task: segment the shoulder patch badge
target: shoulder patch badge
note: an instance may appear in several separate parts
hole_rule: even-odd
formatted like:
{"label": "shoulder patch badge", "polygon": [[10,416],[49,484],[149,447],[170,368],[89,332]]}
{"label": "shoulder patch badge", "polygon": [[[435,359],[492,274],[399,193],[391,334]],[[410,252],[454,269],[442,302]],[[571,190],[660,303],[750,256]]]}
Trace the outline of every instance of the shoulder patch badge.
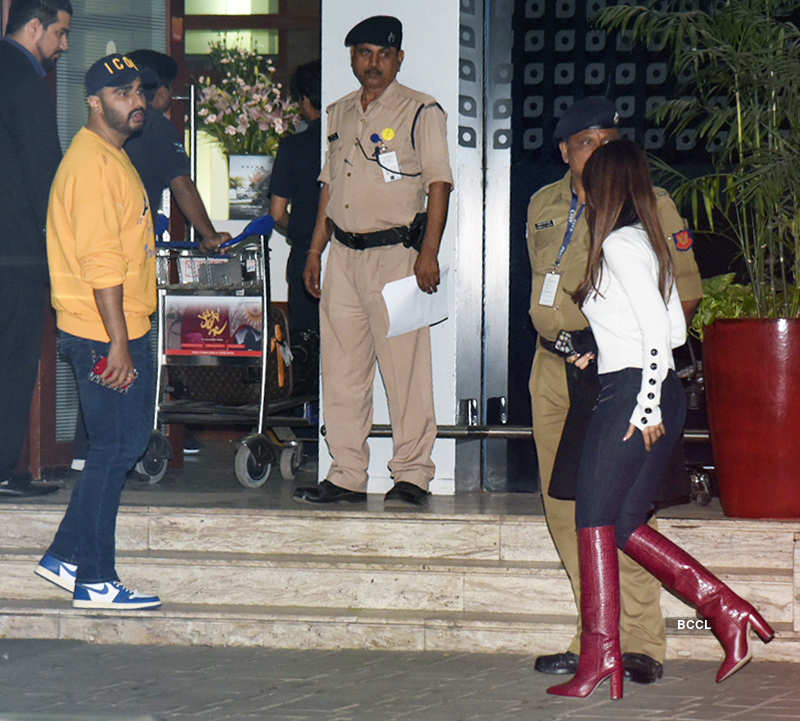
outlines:
{"label": "shoulder patch badge", "polygon": [[555,226],[553,219],[536,223],[535,224],[535,230],[541,230]]}
{"label": "shoulder patch badge", "polygon": [[671,235],[676,247],[680,251],[688,251],[693,245],[694,240],[690,230],[685,229]]}

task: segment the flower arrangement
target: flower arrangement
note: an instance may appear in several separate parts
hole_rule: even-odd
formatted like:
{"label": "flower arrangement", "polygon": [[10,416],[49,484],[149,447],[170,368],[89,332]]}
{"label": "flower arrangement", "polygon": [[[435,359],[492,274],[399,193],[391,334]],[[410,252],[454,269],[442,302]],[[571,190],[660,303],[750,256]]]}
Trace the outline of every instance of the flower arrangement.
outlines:
{"label": "flower arrangement", "polygon": [[217,82],[210,76],[198,77],[199,91],[197,109],[199,128],[214,137],[222,146],[227,155],[242,154],[275,155],[281,138],[295,130],[301,119],[299,107],[284,96],[282,85],[274,80],[275,68],[267,59],[253,51],[231,48],[224,42],[211,43],[210,58]]}

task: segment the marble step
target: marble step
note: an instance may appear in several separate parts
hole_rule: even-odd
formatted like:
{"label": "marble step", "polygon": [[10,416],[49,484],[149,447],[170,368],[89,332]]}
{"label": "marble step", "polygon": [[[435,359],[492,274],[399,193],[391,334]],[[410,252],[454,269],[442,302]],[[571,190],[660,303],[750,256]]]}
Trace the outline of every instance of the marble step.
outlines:
{"label": "marble step", "polygon": [[[457,652],[496,652],[535,655],[562,650],[570,640],[575,618],[556,615],[480,614],[410,611],[385,611],[324,608],[235,606],[168,603],[158,610],[122,612],[85,611],[72,609],[67,601],[41,600],[0,600],[0,638],[76,639],[96,643],[244,646],[301,649],[358,649]],[[698,660],[722,660],[721,647],[709,631],[685,631],[669,630],[667,658],[690,658]],[[768,645],[753,640],[753,656],[756,661],[800,661],[800,634],[791,630],[787,624],[776,624],[777,637]]]}
{"label": "marble step", "polygon": [[[482,514],[397,513],[342,510],[250,510],[224,508],[125,507],[119,512],[117,542],[118,551],[230,553],[433,559],[484,560],[551,563],[559,563],[543,517]],[[800,565],[800,522],[733,520],[697,520],[661,518],[660,530],[708,566],[786,570]],[[47,547],[63,514],[63,506],[40,506],[4,504],[0,509],[0,546],[11,549],[34,549]]]}
{"label": "marble step", "polygon": [[[125,583],[148,592],[156,592],[171,603],[196,603],[198,598],[213,597],[217,603],[234,606],[352,608],[398,611],[575,615],[569,582],[559,563],[543,562],[350,557],[252,554],[220,554],[152,551],[120,553],[116,566]],[[792,623],[794,590],[791,569],[718,568],[716,573],[739,593],[756,605],[769,621]],[[32,575],[40,554],[36,551],[0,549],[0,561],[4,571],[0,578],[0,598],[21,600],[42,598],[56,601],[65,597],[64,591]],[[667,617],[694,619],[695,610],[670,593],[662,591],[662,607]]]}

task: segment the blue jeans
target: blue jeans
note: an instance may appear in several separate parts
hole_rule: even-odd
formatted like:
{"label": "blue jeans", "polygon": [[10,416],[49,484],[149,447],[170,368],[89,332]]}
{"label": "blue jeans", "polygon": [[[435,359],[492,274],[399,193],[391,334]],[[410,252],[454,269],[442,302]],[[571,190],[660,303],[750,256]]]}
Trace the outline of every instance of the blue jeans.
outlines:
{"label": "blue jeans", "polygon": [[152,431],[154,395],[154,375],[152,354],[148,335],[130,341],[129,348],[138,376],[126,394],[107,388],[89,380],[89,373],[94,364],[92,352],[98,357],[108,354],[109,343],[81,338],[59,331],[59,352],[72,367],[77,380],[81,406],[89,439],[89,448],[84,469],[75,485],[69,505],[48,551],[61,560],[78,564],[76,582],[85,583],[119,580],[115,568],[115,529],[121,494],[126,475],[146,449]]}
{"label": "blue jeans", "polygon": [[646,522],[652,511],[663,477],[669,471],[675,444],[681,441],[686,411],[685,394],[675,371],[670,371],[662,385],[660,406],[666,434],[655,443],[649,452],[645,450],[642,433],[637,429],[629,441],[623,441],[641,384],[641,369],[627,368],[622,370],[600,375],[600,391],[590,422],[581,456],[578,474],[576,505],[576,523],[578,528],[615,525],[618,548],[624,548],[631,533]]}

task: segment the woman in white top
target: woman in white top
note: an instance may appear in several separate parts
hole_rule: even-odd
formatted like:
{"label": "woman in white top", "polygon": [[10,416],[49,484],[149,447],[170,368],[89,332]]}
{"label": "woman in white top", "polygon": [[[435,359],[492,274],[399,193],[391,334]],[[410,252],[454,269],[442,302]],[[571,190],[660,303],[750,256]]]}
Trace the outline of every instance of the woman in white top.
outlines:
{"label": "woman in white top", "polygon": [[617,548],[621,549],[667,586],[695,605],[711,626],[727,653],[716,680],[726,679],[750,659],[748,626],[752,626],[766,643],[774,633],[758,612],[688,554],[646,524],[676,442],[680,442],[685,415],[685,396],[674,370],[673,348],[685,343],[686,326],[674,282],[666,238],[660,226],[646,156],[635,143],[619,139],[597,149],[586,163],[583,175],[591,243],[585,278],[573,295],[589,321],[598,346],[597,359],[601,388],[583,447],[578,478],[576,511],[580,567],[582,631],[580,660],[573,680],[547,689],[550,694],[587,697],[604,678],[610,678],[611,698],[621,698],[623,671],[619,639],[619,586]]}

